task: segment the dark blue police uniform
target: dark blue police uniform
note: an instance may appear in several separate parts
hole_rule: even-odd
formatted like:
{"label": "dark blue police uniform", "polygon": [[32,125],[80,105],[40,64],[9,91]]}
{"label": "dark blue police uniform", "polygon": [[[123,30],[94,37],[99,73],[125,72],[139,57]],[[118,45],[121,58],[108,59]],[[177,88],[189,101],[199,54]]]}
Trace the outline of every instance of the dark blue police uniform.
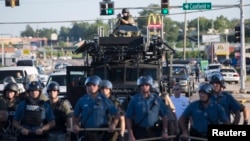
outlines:
{"label": "dark blue police uniform", "polygon": [[[81,127],[84,128],[95,128],[108,127],[109,115],[115,116],[116,115],[118,111],[114,105],[110,100],[100,93],[94,98],[92,98],[91,95],[87,94],[81,97],[78,101],[74,109],[74,116],[79,117],[80,115],[81,123]],[[84,133],[84,140],[98,140],[102,141],[103,140],[102,138],[105,132],[88,132]]]}
{"label": "dark blue police uniform", "polygon": [[192,136],[203,137],[207,138],[208,126],[210,124],[220,124],[221,122],[225,123],[225,122],[229,121],[229,120],[222,106],[212,101],[210,101],[208,107],[205,108],[201,103],[199,100],[191,103],[190,104],[185,110],[182,115],[182,116],[187,117],[191,117],[192,121],[190,132],[191,137]]}
{"label": "dark blue police uniform", "polygon": [[224,109],[229,119],[230,119],[230,114],[233,112],[240,111],[241,109],[241,107],[238,101],[235,100],[231,94],[224,92],[220,92],[218,96],[213,95],[212,94],[211,99],[214,101],[220,104]]}
{"label": "dark blue police uniform", "polygon": [[155,124],[159,121],[159,117],[170,116],[169,114],[170,109],[167,109],[167,107],[163,102],[161,98],[155,94],[151,93],[148,98],[144,98],[142,94],[138,94],[134,95],[130,102],[126,111],[126,115],[125,116],[133,121],[133,130],[135,138],[137,139],[160,136],[162,131],[161,130],[156,130]]}

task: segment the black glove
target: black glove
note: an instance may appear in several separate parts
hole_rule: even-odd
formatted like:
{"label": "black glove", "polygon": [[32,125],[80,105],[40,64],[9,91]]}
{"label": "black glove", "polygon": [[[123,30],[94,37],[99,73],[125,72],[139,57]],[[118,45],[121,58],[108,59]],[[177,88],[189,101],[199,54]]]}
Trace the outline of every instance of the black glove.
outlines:
{"label": "black glove", "polygon": [[243,125],[248,125],[248,120],[245,120],[243,123]]}
{"label": "black glove", "polygon": [[120,135],[118,137],[118,141],[125,141],[125,137]]}

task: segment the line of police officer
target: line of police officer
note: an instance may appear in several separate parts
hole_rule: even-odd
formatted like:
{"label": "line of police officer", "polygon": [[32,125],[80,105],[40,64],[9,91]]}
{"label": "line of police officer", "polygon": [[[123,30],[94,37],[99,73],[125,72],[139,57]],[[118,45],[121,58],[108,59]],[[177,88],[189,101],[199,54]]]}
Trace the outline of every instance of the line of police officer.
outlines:
{"label": "line of police officer", "polygon": [[[2,127],[2,137],[5,140],[17,140],[12,138],[14,134],[19,141],[42,141],[47,140],[49,134],[49,140],[74,140],[71,136],[71,130],[77,135],[77,139],[82,138],[83,140],[100,141],[107,141],[124,140],[125,121],[123,120],[125,116],[129,139],[130,141],[134,141],[137,139],[141,139],[155,137],[163,137],[160,139],[168,139],[169,135],[169,120],[173,120],[173,116],[169,107],[164,104],[160,96],[151,91],[153,84],[153,79],[149,76],[142,76],[137,79],[137,85],[139,90],[129,102],[128,107],[125,113],[116,103],[116,99],[109,94],[105,94],[106,89],[112,90],[112,83],[107,80],[102,80],[97,76],[91,76],[86,79],[85,84],[87,93],[82,96],[78,101],[73,112],[70,102],[66,100],[62,100],[58,98],[59,90],[59,85],[55,82],[50,83],[47,88],[50,100],[45,102],[39,99],[42,92],[42,85],[38,81],[34,81],[29,84],[27,91],[28,97],[21,101],[14,97],[18,92],[18,87],[16,83],[10,83],[5,86],[3,96],[0,100],[0,122],[4,123]],[[224,86],[224,81],[222,76],[218,75],[213,75],[211,85],[205,85],[201,87],[199,93],[209,94],[209,100],[213,101],[220,104],[227,115],[226,118],[230,118],[231,111],[237,116],[235,116],[233,124],[239,124],[239,119],[238,114],[240,110],[240,106],[231,95],[221,91]],[[207,122],[204,122],[191,125],[193,131],[204,131],[200,135],[207,131]],[[181,122],[184,117],[189,117],[192,112],[203,106],[193,106],[185,111],[180,121],[181,125],[186,122]],[[187,139],[187,129],[182,125],[182,137]],[[212,118],[213,121],[217,121],[226,122],[226,120]],[[120,121],[120,132],[117,131],[118,124]],[[210,115],[205,112],[203,116]],[[205,117],[204,120],[211,120]],[[194,123],[200,120],[193,120]],[[13,128],[11,122],[13,118]],[[211,115],[216,114],[214,111]],[[106,128],[106,131],[101,130]],[[205,99],[207,103],[209,101]],[[203,110],[207,109],[203,107]]]}

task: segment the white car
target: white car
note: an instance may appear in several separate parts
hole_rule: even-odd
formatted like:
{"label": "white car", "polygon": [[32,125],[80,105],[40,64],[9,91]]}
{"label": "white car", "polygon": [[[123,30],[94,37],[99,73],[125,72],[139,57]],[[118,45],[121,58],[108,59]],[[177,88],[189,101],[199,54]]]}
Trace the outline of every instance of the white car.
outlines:
{"label": "white car", "polygon": [[58,83],[60,88],[60,97],[64,98],[67,92],[66,89],[67,83],[75,83],[77,79],[79,81],[84,79],[84,73],[82,72],[74,72],[74,73],[70,75],[70,80],[71,81],[67,82],[67,78],[65,77],[67,77],[66,72],[65,70],[61,71],[57,71],[53,72],[50,74],[44,89],[43,88],[43,92],[46,96],[47,94],[47,86],[48,86],[50,82],[54,81]]}
{"label": "white car", "polygon": [[228,83],[235,82],[236,84],[239,83],[240,79],[240,77],[237,71],[233,68],[222,68],[220,71],[223,76],[223,77],[225,81],[226,82],[230,82]]}
{"label": "white car", "polygon": [[230,82],[235,82],[236,84],[239,83],[240,79],[240,77],[237,71],[233,68],[221,68],[219,72],[217,71],[212,72],[207,75],[207,79],[210,83],[211,79],[211,77],[216,73],[220,73],[223,77],[225,82],[232,83]]}

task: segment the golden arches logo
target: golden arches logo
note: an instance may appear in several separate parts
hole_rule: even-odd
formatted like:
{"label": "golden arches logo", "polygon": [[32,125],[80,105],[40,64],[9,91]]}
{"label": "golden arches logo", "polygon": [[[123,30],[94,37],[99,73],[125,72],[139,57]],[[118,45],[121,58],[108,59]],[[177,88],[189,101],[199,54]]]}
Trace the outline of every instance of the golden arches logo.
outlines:
{"label": "golden arches logo", "polygon": [[148,25],[161,25],[162,24],[161,15],[159,14],[155,14],[151,13],[148,18]]}

